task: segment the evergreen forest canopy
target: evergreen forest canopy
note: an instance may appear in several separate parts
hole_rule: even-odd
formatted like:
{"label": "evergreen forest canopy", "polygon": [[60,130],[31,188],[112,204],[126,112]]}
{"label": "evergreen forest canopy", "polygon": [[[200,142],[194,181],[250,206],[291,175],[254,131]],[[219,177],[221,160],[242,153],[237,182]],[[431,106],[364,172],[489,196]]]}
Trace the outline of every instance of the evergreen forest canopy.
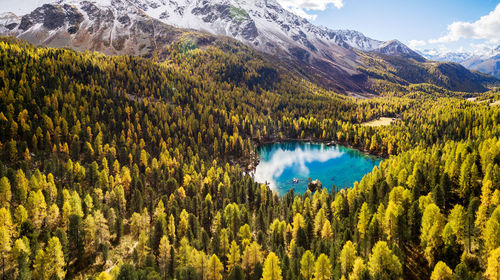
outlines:
{"label": "evergreen forest canopy", "polygon": [[[451,92],[430,84],[403,86],[380,82],[381,98],[358,100],[333,93],[278,69],[246,47],[223,43],[201,49],[175,42],[168,49],[169,57],[163,62],[130,56],[109,57],[94,53],[81,53],[63,49],[40,48],[8,38],[0,40],[0,261],[3,279],[317,279],[499,279],[500,268],[500,108],[487,103],[466,101],[467,94]],[[257,184],[244,172],[259,143],[281,139],[302,139],[343,143],[389,158],[351,188],[337,192],[334,188],[301,195],[290,193],[280,198],[266,186]],[[399,118],[391,126],[367,127],[360,124],[383,116]],[[492,91],[483,96],[489,100],[499,100],[499,92]]]}

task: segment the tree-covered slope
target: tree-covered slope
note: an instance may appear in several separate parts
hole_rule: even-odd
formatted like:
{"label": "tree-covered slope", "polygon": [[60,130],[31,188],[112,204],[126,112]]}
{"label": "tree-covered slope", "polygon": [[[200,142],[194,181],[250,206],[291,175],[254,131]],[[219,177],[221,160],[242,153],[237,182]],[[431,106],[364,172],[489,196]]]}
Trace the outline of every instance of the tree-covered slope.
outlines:
{"label": "tree-covered slope", "polygon": [[[498,84],[498,80],[492,76],[474,71],[470,71],[458,63],[443,62],[425,61],[420,61],[391,56],[381,54],[377,55],[364,56],[364,62],[366,66],[361,66],[360,70],[372,78],[376,80],[375,85],[379,82],[390,82],[399,85],[405,85],[426,83],[447,89],[452,91],[471,92],[484,92]],[[377,93],[377,88],[371,88]]]}
{"label": "tree-covered slope", "polygon": [[[325,91],[293,75],[285,74],[248,49],[234,48],[229,44],[199,48],[185,42],[172,45],[164,51],[168,58],[160,63],[143,58],[126,56],[107,56],[61,49],[40,48],[5,38],[0,43],[0,248],[3,276],[8,279],[257,279],[427,279],[472,279],[484,277],[496,279],[499,267],[500,157],[500,109],[463,100],[459,94],[424,86],[401,86],[405,97],[387,97],[360,101]],[[243,171],[255,156],[255,147],[261,142],[290,138],[340,142],[389,158],[349,190],[325,189],[319,192],[279,197],[266,186],[257,184]],[[359,124],[383,116],[399,117],[392,126],[371,128]]]}
{"label": "tree-covered slope", "polygon": [[[398,41],[383,42],[372,40],[357,32],[333,30],[316,26],[283,8],[277,1],[179,1],[124,0],[104,1],[62,0],[35,8],[31,13],[19,17],[10,13],[0,17],[0,35],[17,37],[37,45],[61,48],[69,47],[81,51],[96,51],[109,55],[138,55],[163,61],[168,53],[165,49],[171,44],[184,40],[187,35],[198,46],[211,45],[220,40],[232,41],[234,45],[245,45],[266,54],[266,60],[287,70],[301,73],[302,77],[324,87],[346,95],[369,97],[375,93],[371,87],[374,81],[381,78],[395,80],[402,84],[415,83],[430,83],[453,91],[484,92],[492,85],[500,83],[496,78],[471,72],[457,64],[439,64],[428,61]],[[379,63],[390,69],[380,69]]]}

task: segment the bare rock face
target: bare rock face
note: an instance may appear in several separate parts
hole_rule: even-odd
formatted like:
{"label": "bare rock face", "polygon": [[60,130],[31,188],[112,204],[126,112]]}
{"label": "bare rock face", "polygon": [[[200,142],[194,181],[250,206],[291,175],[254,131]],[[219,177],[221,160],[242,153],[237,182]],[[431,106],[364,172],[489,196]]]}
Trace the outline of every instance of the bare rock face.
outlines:
{"label": "bare rock face", "polygon": [[23,31],[27,30],[33,26],[33,22],[27,17],[23,17],[20,24],[18,28],[19,30],[23,30]]}
{"label": "bare rock face", "polygon": [[300,61],[304,61],[305,62],[309,61],[310,57],[310,55],[308,51],[302,48],[298,47],[293,47],[289,49],[289,51],[292,55],[294,57]]}
{"label": "bare rock face", "polygon": [[118,18],[118,22],[119,22],[124,26],[129,26],[131,24],[131,20],[129,16],[127,15],[123,15]]}
{"label": "bare rock face", "polygon": [[44,27],[50,30],[53,30],[63,26],[65,22],[66,16],[65,11],[63,11],[62,7],[58,6],[50,5],[45,5],[41,8],[44,9],[43,26]]}
{"label": "bare rock face", "polygon": [[63,9],[65,14],[65,19],[69,24],[74,25],[79,25],[84,19],[84,17],[82,13],[80,13],[78,9],[73,6],[69,5],[63,5]]}
{"label": "bare rock face", "polygon": [[226,4],[227,5],[214,4],[216,5],[207,5],[200,7],[195,8],[191,11],[193,15],[201,16],[204,22],[211,23],[212,23],[219,19],[224,20],[230,21],[231,19],[230,10],[231,6]]}
{"label": "bare rock face", "polygon": [[257,38],[258,34],[258,31],[254,21],[249,21],[242,26],[241,33],[244,39],[249,41],[253,41]]}

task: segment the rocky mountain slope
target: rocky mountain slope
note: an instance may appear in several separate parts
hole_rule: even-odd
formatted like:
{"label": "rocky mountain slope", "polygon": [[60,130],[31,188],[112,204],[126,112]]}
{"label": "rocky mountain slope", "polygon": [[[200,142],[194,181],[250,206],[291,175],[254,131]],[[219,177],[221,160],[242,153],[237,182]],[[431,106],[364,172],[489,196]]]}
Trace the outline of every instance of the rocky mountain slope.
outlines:
{"label": "rocky mountain slope", "polygon": [[63,3],[43,5],[27,15],[20,17],[10,14],[1,16],[0,33],[17,37],[38,45],[43,45],[57,47],[72,47],[78,50],[87,50],[98,51],[109,55],[124,54],[130,54],[145,55],[151,52],[155,46],[163,41],[167,43],[182,32],[172,27],[157,21],[125,1],[82,1],[77,2],[67,1]]}
{"label": "rocky mountain slope", "polygon": [[334,32],[338,38],[351,47],[359,50],[367,52],[372,51],[379,48],[384,42],[367,37],[360,32],[352,30],[336,30],[332,32]]}
{"label": "rocky mountain slope", "polygon": [[419,54],[408,47],[399,41],[397,40],[393,40],[380,44],[376,49],[372,50],[374,52],[380,54],[392,56],[398,56],[406,58],[413,59],[419,62],[424,62],[427,60]]}
{"label": "rocky mountain slope", "polygon": [[[14,36],[36,44],[58,47],[70,47],[80,50],[91,50],[113,55],[118,54],[128,54],[152,56],[161,51],[170,43],[178,40],[189,33],[198,39],[207,40],[206,35],[194,34],[190,30],[202,31],[211,34],[231,37],[257,50],[271,55],[273,61],[300,72],[307,78],[340,92],[355,95],[369,95],[375,77],[362,70],[370,67],[366,62],[366,56],[380,59],[387,69],[402,67],[396,59],[391,62],[383,57],[397,57],[418,62],[417,67],[426,68],[426,62],[424,58],[398,41],[383,42],[369,38],[358,32],[345,30],[333,30],[313,25],[306,20],[282,8],[276,0],[257,0],[253,1],[237,0],[60,0],[52,4],[47,4],[22,17],[10,13],[0,16],[0,35]],[[453,90],[476,91],[484,91],[485,76],[475,76],[474,81],[466,86],[459,85],[448,88]],[[456,73],[444,73],[444,79],[448,76],[456,76]]]}

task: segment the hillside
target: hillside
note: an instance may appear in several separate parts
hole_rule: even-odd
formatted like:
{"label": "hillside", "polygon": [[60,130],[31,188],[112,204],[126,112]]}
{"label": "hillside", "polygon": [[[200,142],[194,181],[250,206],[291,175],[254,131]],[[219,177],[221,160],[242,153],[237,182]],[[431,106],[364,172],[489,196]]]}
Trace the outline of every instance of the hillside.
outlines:
{"label": "hillside", "polygon": [[[493,87],[498,84],[496,78],[490,76],[479,72],[467,70],[465,67],[457,63],[443,62],[419,62],[415,60],[409,60],[399,57],[390,56],[382,53],[378,56],[364,56],[366,68],[359,68],[369,76],[378,81],[374,84],[381,82],[385,83],[389,82],[401,86],[425,83],[433,85],[454,91],[471,92],[480,92],[484,91],[485,87]],[[373,87],[372,90],[377,91]]]}
{"label": "hillside", "polygon": [[[196,44],[203,45],[209,44],[222,36],[231,38],[266,55],[273,64],[279,64],[289,71],[300,72],[304,78],[336,92],[354,96],[373,96],[372,86],[376,78],[359,69],[370,69],[370,65],[366,63],[365,56],[376,57],[397,68],[413,67],[409,70],[426,74],[414,75],[410,83],[423,83],[446,80],[436,85],[455,91],[484,92],[493,84],[498,84],[499,80],[474,74],[465,69],[460,69],[461,75],[456,75],[457,70],[444,67],[438,72],[425,70],[433,65],[421,56],[397,40],[383,42],[371,39],[356,31],[334,30],[316,26],[284,9],[274,0],[245,1],[229,0],[205,1],[180,0],[176,1],[144,0],[95,0],[89,1],[66,0],[37,7],[30,14],[18,16],[11,13],[3,15],[0,19],[0,34],[20,38],[37,45],[56,47],[70,47],[76,50],[96,51],[109,55],[136,55],[163,60],[165,48],[172,43],[177,42],[187,34],[192,37]],[[469,78],[466,85],[461,77],[465,75]],[[403,80],[408,78],[397,76]]]}
{"label": "hillside", "polygon": [[[358,100],[323,90],[293,75],[281,73],[250,50],[219,41],[217,47],[196,48],[192,44],[179,42],[165,49],[166,61],[160,62],[133,56],[112,56],[61,49],[41,48],[5,37],[0,43],[0,181],[0,243],[3,277],[25,279],[93,278],[98,279],[265,279],[301,279],[313,274],[324,279],[427,279],[435,272],[461,279],[493,278],[500,267],[494,256],[499,254],[498,230],[500,205],[500,108],[463,100],[460,94],[429,86],[401,86],[406,96]],[[259,142],[299,138],[344,143],[388,158],[352,188],[339,191],[325,189],[300,195],[292,193],[279,197],[266,186],[257,184],[240,166],[251,162]],[[389,126],[372,128],[360,124],[382,116],[399,116],[399,120]]]}

